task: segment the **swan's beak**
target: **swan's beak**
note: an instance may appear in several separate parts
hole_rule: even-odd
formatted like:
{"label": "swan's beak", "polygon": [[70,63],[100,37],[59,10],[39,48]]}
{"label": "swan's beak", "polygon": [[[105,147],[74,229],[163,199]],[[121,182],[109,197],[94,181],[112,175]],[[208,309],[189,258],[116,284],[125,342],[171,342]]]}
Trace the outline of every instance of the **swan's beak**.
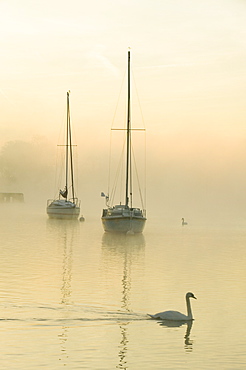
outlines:
{"label": "swan's beak", "polygon": [[194,299],[198,299],[194,296],[193,297]]}

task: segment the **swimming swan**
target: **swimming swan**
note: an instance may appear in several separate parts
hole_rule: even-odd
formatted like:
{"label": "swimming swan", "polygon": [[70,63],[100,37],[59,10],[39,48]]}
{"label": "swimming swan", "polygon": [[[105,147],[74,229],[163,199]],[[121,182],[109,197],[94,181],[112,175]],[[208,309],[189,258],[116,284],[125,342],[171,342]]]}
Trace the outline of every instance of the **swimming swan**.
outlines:
{"label": "swimming swan", "polygon": [[182,226],[187,225],[188,225],[188,223],[184,221],[184,218],[180,219],[182,220]]}
{"label": "swimming swan", "polygon": [[152,318],[155,319],[168,320],[173,321],[171,320],[178,321],[188,321],[193,320],[192,312],[191,308],[190,299],[191,298],[197,299],[196,298],[193,293],[189,292],[186,295],[187,315],[185,315],[177,311],[167,311],[158,313],[153,315],[148,315]]}

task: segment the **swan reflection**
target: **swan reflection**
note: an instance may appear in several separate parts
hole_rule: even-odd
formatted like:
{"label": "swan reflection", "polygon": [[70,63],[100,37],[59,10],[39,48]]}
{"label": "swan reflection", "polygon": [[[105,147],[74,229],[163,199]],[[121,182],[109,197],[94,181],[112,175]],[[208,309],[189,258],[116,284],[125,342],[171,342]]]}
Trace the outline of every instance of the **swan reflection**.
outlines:
{"label": "swan reflection", "polygon": [[190,338],[191,329],[193,324],[193,321],[180,321],[164,320],[160,320],[162,321],[157,321],[158,324],[163,327],[167,328],[176,328],[181,327],[185,325],[187,325],[186,332],[184,336],[184,348],[187,352],[191,352],[193,349],[193,342]]}

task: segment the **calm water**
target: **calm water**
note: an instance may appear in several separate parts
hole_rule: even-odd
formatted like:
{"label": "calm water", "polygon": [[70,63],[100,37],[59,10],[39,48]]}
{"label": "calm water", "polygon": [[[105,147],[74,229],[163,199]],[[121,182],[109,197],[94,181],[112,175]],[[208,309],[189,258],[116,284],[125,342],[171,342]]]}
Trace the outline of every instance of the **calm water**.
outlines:
{"label": "calm water", "polygon": [[[246,369],[246,220],[211,222],[210,226],[201,220],[192,220],[187,227],[181,227],[181,219],[171,223],[166,220],[148,220],[144,235],[115,237],[103,233],[100,220],[87,220],[83,223],[76,222],[48,220],[43,209],[35,212],[22,205],[18,207],[1,206],[1,229],[0,310],[1,342],[0,369],[37,369],[41,367],[50,369],[101,369]],[[172,309],[186,312],[184,296],[187,291],[192,291],[198,298],[191,301],[195,320],[192,326],[168,327],[148,318],[146,314]]]}

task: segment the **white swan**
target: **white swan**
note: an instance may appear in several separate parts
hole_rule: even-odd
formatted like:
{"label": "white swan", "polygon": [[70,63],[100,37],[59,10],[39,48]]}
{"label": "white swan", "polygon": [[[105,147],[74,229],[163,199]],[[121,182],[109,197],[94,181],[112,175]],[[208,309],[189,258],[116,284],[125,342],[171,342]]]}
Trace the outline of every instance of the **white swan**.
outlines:
{"label": "white swan", "polygon": [[158,313],[153,315],[148,315],[152,318],[155,319],[168,320],[173,321],[171,320],[180,321],[188,321],[193,320],[192,312],[191,308],[190,299],[191,298],[197,299],[196,298],[193,293],[189,292],[186,295],[187,315],[185,315],[177,311],[167,311]]}
{"label": "white swan", "polygon": [[184,221],[184,218],[180,219],[182,220],[182,226],[187,225],[188,225],[188,223]]}

